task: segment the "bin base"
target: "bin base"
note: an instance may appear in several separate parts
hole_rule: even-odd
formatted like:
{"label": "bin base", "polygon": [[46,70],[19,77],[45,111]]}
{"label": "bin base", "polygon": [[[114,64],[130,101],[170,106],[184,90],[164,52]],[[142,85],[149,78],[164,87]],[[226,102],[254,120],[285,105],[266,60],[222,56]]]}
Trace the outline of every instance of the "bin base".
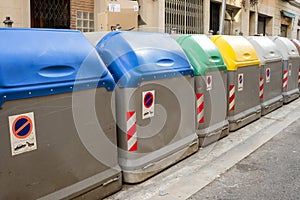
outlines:
{"label": "bin base", "polygon": [[283,99],[282,97],[277,101],[273,102],[269,104],[267,102],[266,104],[262,104],[262,110],[261,115],[265,115],[277,109],[278,108],[283,106]]}
{"label": "bin base", "polygon": [[[102,184],[99,186],[89,191],[84,194],[74,198],[72,198],[73,200],[92,199],[102,199],[117,192],[117,191],[121,190],[122,186],[122,177],[121,172],[119,175],[112,177],[109,178],[104,184],[104,185]],[[106,185],[107,184],[109,185]],[[115,189],[112,189],[113,188]]]}
{"label": "bin base", "polygon": [[[223,122],[216,124],[217,128],[214,128],[214,126],[206,128],[206,129],[197,130],[197,134],[199,138],[199,147],[204,147],[209,145],[225,137],[229,134],[229,125],[227,120],[224,125],[224,122]],[[221,123],[221,127],[220,125]],[[212,130],[213,129],[215,130]]]}
{"label": "bin base", "polygon": [[127,171],[123,169],[123,181],[126,183],[130,183],[132,184],[141,182],[164,170],[165,169],[178,162],[198,151],[198,139],[195,139],[189,146],[182,149],[160,160],[156,162],[152,165],[145,166],[144,168],[140,169]]}
{"label": "bin base", "polygon": [[95,175],[94,176],[81,181],[73,185],[67,187],[45,196],[41,198],[44,199],[72,199],[76,200],[83,199],[102,199],[118,191],[122,188],[122,176],[121,171],[117,172],[113,169],[110,169],[106,171]]}
{"label": "bin base", "polygon": [[211,133],[208,135],[203,137],[199,136],[199,147],[204,147],[209,145],[227,136],[228,136],[229,132],[229,127],[223,127],[225,128],[216,132]]}
{"label": "bin base", "polygon": [[283,103],[286,104],[287,104],[296,99],[299,97],[299,90],[298,88],[291,91],[285,92],[283,92]]}
{"label": "bin base", "polygon": [[230,118],[232,117],[229,117],[229,127],[229,131],[234,131],[254,121],[260,118],[261,116],[261,109],[257,109],[257,111],[244,116],[245,117],[236,118],[238,119],[232,120]]}

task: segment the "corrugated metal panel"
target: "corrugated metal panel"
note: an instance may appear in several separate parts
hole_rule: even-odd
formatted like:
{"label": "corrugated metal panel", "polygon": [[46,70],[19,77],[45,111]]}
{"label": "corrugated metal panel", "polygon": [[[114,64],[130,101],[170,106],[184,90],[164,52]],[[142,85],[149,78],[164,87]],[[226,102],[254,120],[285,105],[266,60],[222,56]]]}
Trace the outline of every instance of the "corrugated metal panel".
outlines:
{"label": "corrugated metal panel", "polygon": [[165,28],[166,32],[170,33],[172,32],[182,34],[190,33],[191,34],[199,33],[203,33],[203,0],[165,0]]}

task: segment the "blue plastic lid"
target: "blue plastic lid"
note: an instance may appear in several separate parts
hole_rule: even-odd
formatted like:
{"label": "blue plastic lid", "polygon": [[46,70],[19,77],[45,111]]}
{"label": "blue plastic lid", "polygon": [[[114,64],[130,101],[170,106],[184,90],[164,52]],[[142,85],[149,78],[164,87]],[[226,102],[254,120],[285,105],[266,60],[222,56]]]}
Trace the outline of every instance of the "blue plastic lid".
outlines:
{"label": "blue plastic lid", "polygon": [[153,33],[137,32],[129,31],[127,32],[113,32],[109,33],[97,44],[96,49],[111,73],[119,87],[138,87],[142,82],[160,79],[169,78],[180,76],[188,76],[186,75],[194,76],[194,72],[186,56],[181,48],[174,39],[172,39],[169,35],[161,33]]}
{"label": "blue plastic lid", "polygon": [[88,89],[94,87],[104,87],[108,90],[114,90],[114,81],[95,49],[79,31],[50,29],[27,29],[5,28],[0,28],[0,35],[1,41],[0,46],[2,50],[0,54],[0,106],[5,101],[39,96],[43,96],[68,92],[76,90]]}

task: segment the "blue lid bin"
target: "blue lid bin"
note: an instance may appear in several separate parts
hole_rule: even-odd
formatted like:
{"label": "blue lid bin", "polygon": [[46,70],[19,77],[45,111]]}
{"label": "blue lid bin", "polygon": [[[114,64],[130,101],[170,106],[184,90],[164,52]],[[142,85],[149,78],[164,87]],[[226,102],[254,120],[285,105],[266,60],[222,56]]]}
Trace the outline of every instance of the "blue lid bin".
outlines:
{"label": "blue lid bin", "polygon": [[[79,31],[40,29],[9,29],[1,28],[0,33],[1,41],[0,46],[2,50],[0,54],[0,104],[1,108],[0,117],[3,132],[0,136],[0,152],[1,160],[0,167],[1,181],[6,184],[0,184],[0,199],[35,199],[39,198],[60,199],[66,199],[75,198],[83,194],[89,198],[102,198],[120,189],[121,185],[121,172],[118,166],[114,112],[114,97],[113,93],[115,85],[111,75],[98,55],[95,49]],[[101,186],[113,179],[105,188]],[[95,190],[100,191],[96,195]]]}
{"label": "blue lid bin", "polygon": [[130,32],[112,32],[103,37],[96,46],[98,52],[107,67],[111,73],[116,83],[116,95],[117,129],[119,152],[119,163],[123,172],[123,181],[130,183],[136,183],[142,181],[195,152],[198,148],[198,140],[195,131],[195,115],[194,72],[185,54],[176,41],[166,34],[158,33]]}

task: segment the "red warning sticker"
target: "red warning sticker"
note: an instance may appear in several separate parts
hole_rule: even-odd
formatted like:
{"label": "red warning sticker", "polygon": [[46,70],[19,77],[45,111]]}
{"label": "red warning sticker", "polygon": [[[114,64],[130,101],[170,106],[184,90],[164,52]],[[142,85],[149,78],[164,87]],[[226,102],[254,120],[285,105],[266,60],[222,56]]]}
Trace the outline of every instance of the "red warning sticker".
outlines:
{"label": "red warning sticker", "polygon": [[36,135],[35,131],[34,118],[34,114],[32,111],[31,113],[19,114],[20,115],[9,116],[9,123],[11,146],[12,156],[27,152],[37,149]]}
{"label": "red warning sticker", "polygon": [[142,119],[145,119],[150,118],[154,116],[154,112],[155,96],[155,91],[153,90],[149,91],[146,91],[142,93],[142,100],[143,104],[142,109]]}

